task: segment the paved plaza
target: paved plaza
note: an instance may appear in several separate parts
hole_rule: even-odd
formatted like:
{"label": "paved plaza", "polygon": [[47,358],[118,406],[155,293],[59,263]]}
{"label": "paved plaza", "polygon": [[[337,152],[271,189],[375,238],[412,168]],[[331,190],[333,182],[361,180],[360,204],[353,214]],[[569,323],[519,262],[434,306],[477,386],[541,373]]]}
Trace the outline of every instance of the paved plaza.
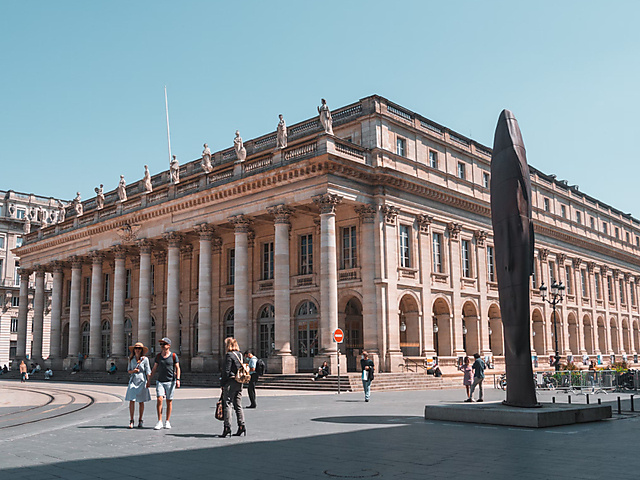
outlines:
{"label": "paved plaza", "polygon": [[[218,389],[181,389],[176,400],[171,430],[154,431],[155,417],[154,402],[147,404],[146,429],[129,430],[127,406],[122,402],[125,386],[88,385],[33,382],[23,385],[13,381],[0,381],[0,480],[29,479],[150,479],[237,478],[248,479],[357,478],[388,478],[407,479],[440,478],[543,479],[636,478],[640,463],[637,454],[639,416],[625,415],[598,423],[538,430],[425,421],[423,417],[424,405],[462,401],[465,397],[462,389],[373,393],[371,403],[364,402],[361,394],[301,394],[297,392],[259,391],[258,409],[245,411],[248,436],[221,439],[222,423],[213,418]],[[484,401],[500,401],[505,393],[487,387]],[[591,396],[591,402],[615,400],[616,395]],[[585,396],[573,396],[573,403],[585,403]],[[54,418],[42,420],[46,415],[62,414]],[[44,411],[37,406],[50,401]],[[566,401],[566,396],[557,396],[558,400]]]}

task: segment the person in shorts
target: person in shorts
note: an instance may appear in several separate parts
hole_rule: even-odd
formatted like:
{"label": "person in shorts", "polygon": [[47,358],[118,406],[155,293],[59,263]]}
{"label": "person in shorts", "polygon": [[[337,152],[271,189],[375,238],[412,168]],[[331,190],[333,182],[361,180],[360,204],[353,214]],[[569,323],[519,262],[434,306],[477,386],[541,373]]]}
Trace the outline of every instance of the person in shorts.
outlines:
{"label": "person in shorts", "polygon": [[[175,388],[180,388],[180,383],[181,371],[178,356],[170,350],[171,342],[169,338],[165,337],[160,340],[161,352],[155,357],[155,364],[149,377],[149,381],[154,375],[157,370],[158,374],[156,381],[157,411],[158,421],[154,429],[159,430],[163,428],[162,417],[163,401],[166,397],[167,408],[166,417],[164,428],[171,429],[170,419],[172,411],[172,407],[173,393]],[[148,381],[147,383],[147,388],[150,386]]]}

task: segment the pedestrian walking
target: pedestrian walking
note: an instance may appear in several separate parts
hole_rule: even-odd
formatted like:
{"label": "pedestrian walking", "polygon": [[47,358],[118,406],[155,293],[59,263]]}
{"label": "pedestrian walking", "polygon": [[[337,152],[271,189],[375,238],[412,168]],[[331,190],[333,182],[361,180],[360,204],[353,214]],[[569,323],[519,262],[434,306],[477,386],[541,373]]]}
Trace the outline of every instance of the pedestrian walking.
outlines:
{"label": "pedestrian walking", "polygon": [[151,370],[147,356],[148,348],[138,341],[135,345],[129,347],[131,354],[129,358],[128,371],[130,376],[126,394],[125,401],[129,401],[130,422],[129,427],[130,429],[134,428],[134,422],[135,404],[138,403],[139,407],[139,415],[138,428],[143,428],[143,418],[145,403],[151,400],[148,386],[148,382],[150,378]]}
{"label": "pedestrian walking", "polygon": [[474,377],[469,397],[472,400],[474,390],[478,385],[479,391],[478,402],[483,402],[483,389],[484,371],[486,366],[478,353],[475,353],[474,356],[475,360],[472,368],[474,373]]}
{"label": "pedestrian walking", "polygon": [[246,435],[246,429],[241,401],[243,384],[237,380],[238,369],[243,368],[242,361],[242,356],[239,351],[237,340],[229,336],[225,341],[226,354],[221,379],[221,384],[223,396],[224,412],[224,428],[220,437],[224,438],[231,434],[232,407],[235,410],[238,428],[237,432],[232,436]]}
{"label": "pedestrian walking", "polygon": [[19,369],[20,370],[21,378],[21,383],[23,383],[26,381],[27,377],[27,367],[24,361],[25,360],[21,361]]}
{"label": "pedestrian walking", "polygon": [[363,351],[361,360],[362,376],[363,387],[365,396],[365,402],[369,402],[370,396],[370,391],[371,383],[374,377],[374,373],[375,367],[373,361],[369,359],[368,352]]}
{"label": "pedestrian walking", "polygon": [[160,341],[161,352],[156,356],[154,366],[147,382],[147,388],[149,388],[151,378],[158,372],[158,376],[156,380],[157,410],[158,421],[154,428],[155,430],[159,430],[163,428],[162,417],[164,399],[166,399],[166,421],[164,425],[164,429],[172,429],[170,419],[172,412],[172,407],[173,395],[175,388],[180,388],[180,383],[181,371],[178,356],[170,350],[171,342],[170,338],[164,337]]}
{"label": "pedestrian walking", "polygon": [[250,401],[250,405],[246,407],[252,409],[257,407],[256,400],[256,386],[259,376],[258,372],[256,368],[258,363],[258,358],[253,354],[251,350],[247,350],[245,353],[245,359],[247,362],[251,376],[251,379],[247,386]]}
{"label": "pedestrian walking", "polygon": [[463,372],[464,375],[463,380],[463,384],[465,387],[467,398],[464,402],[472,402],[471,392],[470,388],[473,383],[473,370],[470,364],[470,358],[466,355],[463,360],[463,364],[459,365],[458,369]]}

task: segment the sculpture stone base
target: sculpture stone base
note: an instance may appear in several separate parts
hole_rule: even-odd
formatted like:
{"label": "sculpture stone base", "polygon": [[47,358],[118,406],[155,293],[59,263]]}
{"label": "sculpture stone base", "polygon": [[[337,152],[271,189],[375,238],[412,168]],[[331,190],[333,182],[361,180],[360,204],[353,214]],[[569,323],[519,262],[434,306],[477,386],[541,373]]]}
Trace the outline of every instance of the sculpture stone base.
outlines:
{"label": "sculpture stone base", "polygon": [[99,372],[106,371],[106,362],[104,358],[98,357],[89,357],[84,360],[83,365],[83,370],[90,371],[94,371]]}
{"label": "sculpture stone base", "polygon": [[63,359],[62,368],[64,370],[71,370],[74,364],[76,363],[75,358],[69,357],[65,357],[67,358]]}
{"label": "sculpture stone base", "polygon": [[402,368],[401,365],[404,364],[404,354],[400,351],[388,351],[386,357],[385,372],[395,373],[402,372]]}
{"label": "sculpture stone base", "polygon": [[[329,375],[338,375],[338,355],[335,353],[332,354],[321,354],[314,357],[313,363],[314,373],[320,367],[321,367],[324,361],[327,361],[329,368]],[[340,357],[340,375],[342,376],[347,374],[347,360],[345,355],[341,354]]]}
{"label": "sculpture stone base", "polygon": [[295,374],[297,370],[297,358],[292,355],[275,355],[270,357],[266,360],[267,366],[267,372],[275,374]]}
{"label": "sculpture stone base", "polygon": [[205,356],[196,356],[191,359],[191,372],[204,373],[219,372],[219,364],[218,359],[211,355]]}
{"label": "sculpture stone base", "polygon": [[612,417],[612,409],[610,405],[591,405],[557,404],[543,403],[537,408],[521,408],[508,406],[501,403],[476,403],[470,404],[465,403],[461,404],[439,405],[425,405],[425,419],[469,423],[538,428],[543,428],[604,420]]}
{"label": "sculpture stone base", "polygon": [[[107,372],[113,362],[116,366],[118,372],[127,372],[128,366],[128,357],[122,356],[112,356],[106,359],[105,366]],[[154,356],[149,353],[147,356],[149,358],[151,369],[153,366]]]}
{"label": "sculpture stone base", "polygon": [[44,365],[54,371],[59,371],[63,369],[63,359],[61,358],[48,358],[48,359],[44,361]]}

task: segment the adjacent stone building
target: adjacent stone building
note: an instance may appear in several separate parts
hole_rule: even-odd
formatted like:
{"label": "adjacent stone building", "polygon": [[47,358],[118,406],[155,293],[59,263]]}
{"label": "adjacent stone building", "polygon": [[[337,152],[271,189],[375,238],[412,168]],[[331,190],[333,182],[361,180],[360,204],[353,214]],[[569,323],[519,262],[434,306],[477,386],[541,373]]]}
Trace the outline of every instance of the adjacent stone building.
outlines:
{"label": "adjacent stone building", "polygon": [[[65,221],[30,233],[17,252],[21,257],[25,281],[32,269],[53,273],[50,362],[55,367],[72,365],[79,352],[88,354],[87,367],[102,370],[111,358],[122,364],[128,346],[139,340],[157,350],[157,339],[167,335],[192,371],[217,370],[225,336],[235,335],[242,349],[252,348],[259,357],[266,358],[270,372],[307,372],[327,359],[334,372],[337,356],[331,333],[340,325],[347,335],[339,350],[349,370],[355,370],[361,351],[366,348],[383,371],[400,371],[401,366],[437,356],[442,366],[453,365],[459,356],[478,352],[500,361],[503,354],[502,324],[497,290],[489,202],[491,149],[377,95],[286,128],[287,135],[270,133],[181,166],[172,181],[168,171],[126,186],[126,197],[108,191],[103,200],[87,199],[78,213],[68,210]],[[605,362],[632,358],[638,352],[638,280],[640,276],[640,222],[561,181],[531,168],[536,239],[536,267],[531,289],[532,355],[545,358],[554,351],[552,311],[540,296],[539,285],[557,280],[567,285],[566,300],[558,308],[558,333],[562,356],[602,355]],[[18,353],[23,352],[27,337],[18,331]],[[46,293],[36,277],[36,299]],[[27,310],[21,310],[19,324],[26,324]],[[21,289],[20,302],[28,295]]]}

